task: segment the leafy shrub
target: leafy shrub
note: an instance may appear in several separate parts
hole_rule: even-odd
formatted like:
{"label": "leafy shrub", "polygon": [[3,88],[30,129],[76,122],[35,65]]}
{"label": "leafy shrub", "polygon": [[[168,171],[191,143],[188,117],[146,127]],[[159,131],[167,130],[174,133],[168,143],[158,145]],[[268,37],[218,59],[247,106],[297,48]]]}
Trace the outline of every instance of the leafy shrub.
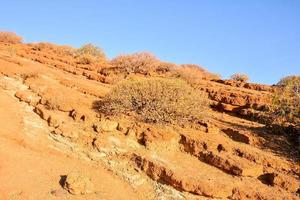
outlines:
{"label": "leafy shrub", "polygon": [[22,41],[22,37],[19,36],[12,32],[0,32],[0,42],[4,42],[14,44],[21,43]]}
{"label": "leafy shrub", "polygon": [[249,81],[249,79],[248,75],[239,73],[236,73],[232,75],[231,78],[233,80],[241,82],[245,82]]}
{"label": "leafy shrub", "polygon": [[147,74],[155,64],[160,61],[152,54],[147,52],[139,52],[134,54],[126,55],[120,55],[115,58],[111,61],[111,65],[119,72],[128,73],[126,74],[132,73],[136,73]]}
{"label": "leafy shrub", "polygon": [[142,121],[153,123],[167,123],[176,124],[174,123],[182,124],[186,122],[201,119],[208,106],[208,102],[206,94],[204,92],[196,91],[184,81],[179,79],[155,78],[139,78],[137,79],[125,80],[116,85],[115,87],[96,107],[101,112],[110,115],[115,115],[120,113],[125,114],[134,114]]}
{"label": "leafy shrub", "polygon": [[300,118],[300,76],[289,76],[284,78],[279,81],[275,90],[272,103],[272,113],[275,117],[275,119],[279,119],[280,118],[287,122],[291,122],[293,123],[298,118]]}

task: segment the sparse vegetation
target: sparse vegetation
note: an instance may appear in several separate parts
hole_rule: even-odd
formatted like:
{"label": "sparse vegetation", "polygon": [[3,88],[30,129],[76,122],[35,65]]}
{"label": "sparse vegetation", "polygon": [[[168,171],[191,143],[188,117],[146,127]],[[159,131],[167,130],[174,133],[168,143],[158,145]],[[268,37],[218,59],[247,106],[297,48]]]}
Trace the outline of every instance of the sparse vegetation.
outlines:
{"label": "sparse vegetation", "polygon": [[231,78],[233,80],[245,83],[245,82],[249,81],[249,76],[245,74],[237,73],[236,73],[232,75]]}
{"label": "sparse vegetation", "polygon": [[281,120],[284,122],[288,122],[293,123],[298,119],[299,121],[300,115],[300,76],[289,76],[280,80],[277,85],[273,98],[272,105],[272,113],[277,121]]}
{"label": "sparse vegetation", "polygon": [[21,43],[22,41],[22,37],[19,36],[12,32],[0,32],[0,42],[2,42],[14,44]]}
{"label": "sparse vegetation", "polygon": [[70,46],[64,45],[57,45],[56,48],[55,50],[54,48],[54,52],[60,55],[67,56],[74,56],[74,53],[76,49]]}
{"label": "sparse vegetation", "polygon": [[146,52],[138,52],[140,53],[136,53],[127,55],[120,55],[115,58],[111,61],[112,66],[119,72],[128,74],[131,73],[137,73],[146,74],[156,65],[159,61],[153,54]]}
{"label": "sparse vegetation", "polygon": [[184,64],[186,65],[181,65],[180,68],[177,69],[175,73],[177,77],[178,77],[186,81],[192,85],[195,84],[199,83],[204,77],[204,69],[197,65],[189,64]]}
{"label": "sparse vegetation", "polygon": [[174,72],[175,76],[184,80],[190,84],[193,85],[201,83],[201,81],[206,80],[217,79],[221,78],[218,75],[211,73],[207,71],[203,68],[198,65],[192,64],[182,64],[184,65],[180,65]]}
{"label": "sparse vegetation", "polygon": [[[179,66],[173,63],[161,61],[152,54],[147,52],[140,52],[132,54],[124,55],[120,55],[113,59],[105,66],[98,70],[99,73],[107,77],[107,79],[115,80],[119,81],[127,78],[130,76],[140,75],[145,76],[155,76],[153,77],[162,76],[167,77],[171,76],[177,67]],[[112,83],[111,81],[108,82]]]}
{"label": "sparse vegetation", "polygon": [[155,72],[155,73],[160,74],[165,74],[170,72],[174,72],[178,67],[178,65],[173,63],[160,61],[158,62],[156,62],[153,68]]}
{"label": "sparse vegetation", "polygon": [[99,47],[96,46],[92,44],[86,44],[82,46],[76,51],[77,56],[78,55],[88,55],[92,56],[96,58],[106,58],[104,51]]}
{"label": "sparse vegetation", "polygon": [[42,42],[38,43],[32,43],[28,44],[33,48],[31,49],[38,51],[42,51],[44,50],[53,52],[55,54],[63,56],[74,56],[74,53],[76,49],[70,46],[64,45],[58,45],[46,42]]}
{"label": "sparse vegetation", "polygon": [[206,94],[199,91],[196,91],[184,81],[179,79],[155,78],[137,78],[139,79],[126,80],[119,83],[97,106],[97,107],[101,112],[106,114],[115,115],[120,113],[127,114],[133,113],[143,121],[153,123],[177,123],[181,124],[185,122],[200,119],[203,117],[204,112],[208,106]]}
{"label": "sparse vegetation", "polygon": [[82,54],[84,55],[77,56],[76,63],[79,64],[85,64],[85,65],[94,63],[96,60],[96,58],[88,54]]}
{"label": "sparse vegetation", "polygon": [[84,45],[75,51],[75,54],[74,52],[78,64],[91,64],[97,62],[97,61],[102,62],[106,61],[106,56],[103,50],[100,48],[92,44],[87,44],[85,45]]}

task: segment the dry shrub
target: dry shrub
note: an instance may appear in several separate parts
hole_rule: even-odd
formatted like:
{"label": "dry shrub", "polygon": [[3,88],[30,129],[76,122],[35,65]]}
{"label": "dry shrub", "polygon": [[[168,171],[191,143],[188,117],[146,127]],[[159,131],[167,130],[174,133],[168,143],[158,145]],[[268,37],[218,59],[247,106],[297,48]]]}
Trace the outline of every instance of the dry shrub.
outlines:
{"label": "dry shrub", "polygon": [[125,77],[121,75],[111,74],[107,76],[105,76],[104,83],[111,84],[115,84],[123,80],[124,78],[125,80]]}
{"label": "dry shrub", "polygon": [[112,58],[111,64],[114,69],[118,72],[130,74],[131,73],[136,73],[147,74],[155,64],[160,61],[152,54],[147,52],[139,52],[134,54],[126,55],[120,55],[113,59]]}
{"label": "dry shrub", "polygon": [[203,80],[204,73],[204,69],[197,65],[189,64],[185,65],[182,65],[176,70],[175,75],[179,78],[183,79],[184,80],[192,85],[197,84],[202,80]]}
{"label": "dry shrub", "polygon": [[272,113],[274,117],[274,121],[275,120],[279,121],[280,119],[284,122],[289,122],[293,123],[298,120],[299,120],[300,116],[300,76],[289,76],[284,78],[279,81],[275,90],[272,103]]}
{"label": "dry shrub", "polygon": [[125,80],[116,85],[115,87],[96,107],[101,112],[109,115],[124,114],[134,114],[139,119],[145,122],[156,123],[182,124],[191,121],[201,119],[208,106],[208,102],[206,94],[202,92],[194,90],[193,88],[184,81],[179,79],[155,78],[136,78],[138,79]]}
{"label": "dry shrub", "polygon": [[221,78],[217,75],[209,72],[203,68],[198,65],[192,64],[182,64],[184,65],[180,65],[174,72],[174,76],[182,79],[189,83],[189,84],[194,85],[201,83],[202,79],[207,80],[217,79]]}
{"label": "dry shrub", "polygon": [[106,56],[104,52],[101,48],[96,46],[92,44],[86,44],[81,47],[74,52],[76,60],[78,61],[75,61],[79,64],[92,64],[97,62],[102,63],[106,62]]}
{"label": "dry shrub", "polygon": [[0,32],[0,42],[2,42],[14,44],[22,43],[22,37],[15,34],[16,33],[10,32]]}
{"label": "dry shrub", "polygon": [[154,63],[153,67],[153,71],[158,74],[165,74],[170,72],[174,72],[178,67],[179,66],[173,63],[168,62],[164,62],[160,61],[155,63]]}
{"label": "dry shrub", "polygon": [[139,76],[146,77],[158,77],[165,76],[163,77],[168,77],[173,73],[171,73],[174,69],[175,64],[163,62],[158,62],[152,66],[150,71],[146,70],[142,73],[137,73],[131,72],[133,73],[126,72],[118,68],[113,67],[111,64],[106,65],[102,65],[100,69],[98,71],[101,75],[105,76],[105,83],[111,84],[115,84],[119,82],[124,79],[129,79],[133,77],[141,77]]}
{"label": "dry shrub", "polygon": [[[99,73],[103,75],[108,77],[112,76],[114,80],[120,81],[122,79],[130,77],[131,75],[154,76],[167,74],[173,71],[178,67],[175,63],[163,62],[156,58],[153,54],[146,52],[140,52],[128,55],[120,55],[115,58],[107,65],[100,70],[99,69]],[[116,79],[117,75],[119,77]],[[111,81],[108,82],[112,83]]]}
{"label": "dry shrub", "polygon": [[36,51],[49,50],[54,50],[56,47],[56,45],[51,43],[45,42],[42,42],[38,43],[30,43],[29,46],[31,46],[32,49]]}
{"label": "dry shrub", "polygon": [[95,63],[96,59],[96,58],[92,56],[87,54],[82,54],[84,55],[77,56],[76,59],[76,63],[79,64],[84,64],[86,65]]}
{"label": "dry shrub", "polygon": [[75,52],[77,56],[78,55],[88,55],[92,56],[96,58],[101,58],[106,59],[106,56],[104,52],[101,48],[96,46],[92,44],[86,44],[82,46]]}
{"label": "dry shrub", "polygon": [[32,48],[33,50],[40,51],[50,51],[56,54],[63,56],[74,56],[75,50],[76,49],[70,46],[64,45],[58,45],[46,42],[41,42],[39,43],[33,43],[29,44]]}
{"label": "dry shrub", "polygon": [[54,51],[56,53],[60,55],[69,56],[74,56],[76,49],[70,46],[66,45],[59,45],[59,47],[58,45]]}
{"label": "dry shrub", "polygon": [[245,82],[249,81],[249,76],[245,74],[237,73],[236,73],[232,75],[231,78],[233,80],[245,83]]}

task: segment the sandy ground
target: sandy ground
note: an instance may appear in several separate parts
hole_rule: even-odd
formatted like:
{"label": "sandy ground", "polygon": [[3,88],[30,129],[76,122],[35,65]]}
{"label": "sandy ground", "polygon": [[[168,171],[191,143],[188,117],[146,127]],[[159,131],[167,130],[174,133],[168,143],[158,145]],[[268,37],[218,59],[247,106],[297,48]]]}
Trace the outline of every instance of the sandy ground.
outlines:
{"label": "sandy ground", "polygon": [[[40,137],[35,137],[34,142],[30,135],[24,133],[24,123],[23,119],[24,109],[15,98],[11,97],[2,90],[0,90],[0,181],[0,199],[6,200],[23,199],[105,199],[122,199],[124,193],[130,199],[138,199],[138,196],[131,187],[100,166],[95,166],[65,155],[50,148],[51,144],[42,134],[38,133],[39,129],[31,129],[31,132],[38,131],[34,133]],[[73,171],[78,171],[90,176],[95,184],[98,193],[86,196],[74,196],[64,191],[59,183],[61,176],[65,175]]]}

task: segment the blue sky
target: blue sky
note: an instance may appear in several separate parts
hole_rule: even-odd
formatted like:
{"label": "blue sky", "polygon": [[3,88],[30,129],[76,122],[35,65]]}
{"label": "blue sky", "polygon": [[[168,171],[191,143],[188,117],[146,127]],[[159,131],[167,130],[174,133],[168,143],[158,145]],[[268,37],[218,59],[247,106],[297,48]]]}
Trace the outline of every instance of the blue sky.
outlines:
{"label": "blue sky", "polygon": [[225,78],[236,72],[246,73],[250,76],[251,81],[270,84],[276,83],[281,77],[292,74],[300,74],[300,0],[294,0],[162,0],[87,0],[83,1],[73,0],[53,0],[49,1],[17,0],[3,1],[0,8],[0,29],[13,31],[25,38],[25,42],[46,41],[62,44],[67,44],[77,47],[85,43],[93,43],[103,48],[110,58],[122,53],[131,53],[139,51],[150,51],[163,60],[178,63],[193,63],[201,65],[213,72],[221,74]]}

